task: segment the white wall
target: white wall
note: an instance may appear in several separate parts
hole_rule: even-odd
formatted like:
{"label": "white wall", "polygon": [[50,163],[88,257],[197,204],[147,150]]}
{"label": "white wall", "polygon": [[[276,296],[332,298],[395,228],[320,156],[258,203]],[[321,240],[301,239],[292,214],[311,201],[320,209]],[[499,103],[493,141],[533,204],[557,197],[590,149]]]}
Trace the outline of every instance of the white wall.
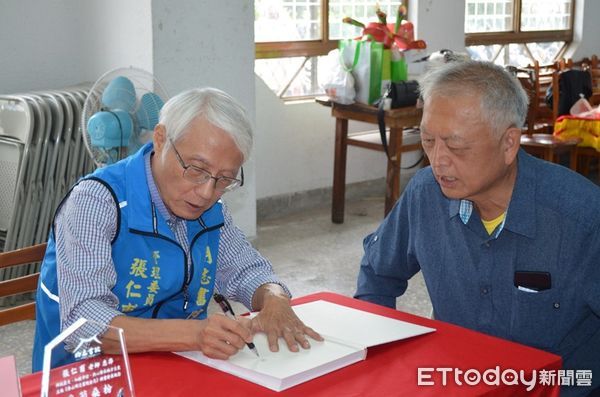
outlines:
{"label": "white wall", "polygon": [[574,33],[574,38],[573,42],[565,55],[575,60],[585,57],[589,57],[594,54],[600,56],[600,42],[598,39],[600,36],[600,25],[597,20],[600,16],[600,1],[596,0],[578,0],[576,3]]}
{"label": "white wall", "polygon": [[0,5],[0,89],[3,94],[36,89],[53,88],[85,80],[86,74],[80,67],[82,61],[87,55],[85,51],[79,51],[83,45],[83,37],[80,33],[83,26],[82,17],[85,13],[86,3],[67,0],[59,0],[52,2],[41,2],[34,0],[13,1],[3,0]]}
{"label": "white wall", "polygon": [[[284,104],[266,85],[260,78],[256,76],[257,118],[256,148],[257,198],[261,198],[331,186],[333,175],[333,163],[335,128],[335,123],[331,113],[331,109],[311,102]],[[347,183],[378,178],[385,176],[385,157],[384,153],[349,147],[348,152]],[[364,130],[365,123],[350,123],[349,131]],[[366,125],[370,129],[374,129],[374,125]]]}
{"label": "white wall", "polygon": [[411,0],[409,7],[409,20],[413,22],[415,27],[415,34],[417,38],[425,40],[429,51],[436,51],[442,49],[448,49],[465,52],[464,36],[465,0]]}
{"label": "white wall", "polygon": [[[216,0],[152,0],[153,51],[154,73],[165,86],[174,94],[186,89],[201,86],[212,86],[226,91],[238,100],[246,109],[254,124],[255,105],[254,82],[254,15],[253,2],[249,0],[223,1]],[[224,196],[225,200],[233,210],[233,218],[246,234],[252,236],[256,234],[256,199],[254,161],[250,160],[244,166],[246,182],[243,188]]]}
{"label": "white wall", "polygon": [[119,66],[136,65],[147,68],[151,67],[152,54],[149,50],[151,41],[150,0],[101,0],[87,1],[65,0],[42,1],[32,0],[1,0],[0,8],[0,93],[4,94],[34,90],[59,88],[87,81],[94,81],[105,71]]}
{"label": "white wall", "polygon": [[88,47],[86,56],[82,61],[82,68],[95,76],[99,76],[108,70],[128,66],[134,66],[152,72],[153,68],[151,4],[150,0],[90,0],[79,3],[85,3],[88,8],[82,22],[84,28],[80,33],[86,40],[85,46]]}

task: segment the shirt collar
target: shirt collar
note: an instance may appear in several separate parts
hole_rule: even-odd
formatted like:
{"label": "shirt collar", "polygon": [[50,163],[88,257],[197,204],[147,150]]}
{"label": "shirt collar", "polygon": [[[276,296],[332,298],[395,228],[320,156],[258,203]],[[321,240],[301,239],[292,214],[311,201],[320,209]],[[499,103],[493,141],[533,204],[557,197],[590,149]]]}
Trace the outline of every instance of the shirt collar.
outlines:
{"label": "shirt collar", "polygon": [[462,199],[464,200],[460,200],[459,207],[459,215],[462,222],[465,226],[468,222],[472,213],[473,208],[473,204],[471,201]]}
{"label": "shirt collar", "polygon": [[[517,175],[513,191],[506,214],[505,218],[502,223],[497,229],[493,237],[497,237],[504,228],[513,232],[518,233],[531,238],[535,237],[535,202],[536,170],[534,162],[531,156],[526,153],[520,148],[517,157]],[[466,225],[471,217],[473,209],[473,202],[464,199],[460,200],[450,200],[449,209],[449,218],[459,215],[462,223]]]}

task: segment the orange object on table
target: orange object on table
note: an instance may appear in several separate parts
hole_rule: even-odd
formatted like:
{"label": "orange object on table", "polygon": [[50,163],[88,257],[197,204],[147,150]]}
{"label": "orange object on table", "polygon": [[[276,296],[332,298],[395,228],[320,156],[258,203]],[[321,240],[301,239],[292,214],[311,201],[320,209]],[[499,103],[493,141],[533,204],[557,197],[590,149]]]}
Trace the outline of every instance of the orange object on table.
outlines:
{"label": "orange object on table", "polygon": [[581,140],[578,146],[585,147],[590,147],[600,151],[600,119],[594,118],[584,118],[576,116],[567,116],[560,116],[555,122],[553,135],[562,140],[566,140],[574,138],[580,138]]}

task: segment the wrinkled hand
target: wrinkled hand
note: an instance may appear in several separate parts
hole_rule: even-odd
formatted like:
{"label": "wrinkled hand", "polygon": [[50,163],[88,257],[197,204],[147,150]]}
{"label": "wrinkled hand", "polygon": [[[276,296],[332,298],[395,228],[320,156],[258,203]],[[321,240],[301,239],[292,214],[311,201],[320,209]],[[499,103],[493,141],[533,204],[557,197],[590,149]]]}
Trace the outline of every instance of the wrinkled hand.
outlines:
{"label": "wrinkled hand", "polygon": [[290,306],[289,298],[279,295],[272,295],[265,298],[262,309],[257,316],[252,319],[252,331],[257,332],[261,331],[266,333],[270,350],[275,353],[279,350],[278,341],[278,337],[283,337],[290,351],[295,352],[299,351],[298,343],[305,349],[310,349],[310,344],[306,337],[306,334],[316,341],[322,341],[323,339],[318,333],[311,328],[305,325],[296,315]]}
{"label": "wrinkled hand", "polygon": [[220,359],[226,359],[235,354],[246,345],[244,344],[252,341],[251,320],[245,318],[231,319],[222,314],[212,314],[205,320],[199,321],[200,325],[200,329],[198,333],[198,341],[200,350],[208,357]]}

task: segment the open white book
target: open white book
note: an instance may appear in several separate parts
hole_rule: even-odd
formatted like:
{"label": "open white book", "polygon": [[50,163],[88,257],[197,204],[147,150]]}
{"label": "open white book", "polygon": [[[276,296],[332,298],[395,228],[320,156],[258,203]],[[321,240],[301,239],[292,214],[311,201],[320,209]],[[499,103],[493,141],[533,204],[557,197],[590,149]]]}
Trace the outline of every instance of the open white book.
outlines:
{"label": "open white book", "polygon": [[324,342],[318,342],[310,339],[311,349],[306,350],[302,349],[296,353],[290,352],[281,338],[280,343],[280,351],[276,353],[270,352],[265,334],[257,334],[254,338],[254,343],[261,357],[257,357],[246,347],[228,360],[211,359],[196,351],[176,353],[182,356],[247,380],[276,391],[280,391],[315,378],[365,359],[368,347],[412,337],[435,331],[435,329],[421,326],[320,300],[292,307],[299,318],[326,338]]}

